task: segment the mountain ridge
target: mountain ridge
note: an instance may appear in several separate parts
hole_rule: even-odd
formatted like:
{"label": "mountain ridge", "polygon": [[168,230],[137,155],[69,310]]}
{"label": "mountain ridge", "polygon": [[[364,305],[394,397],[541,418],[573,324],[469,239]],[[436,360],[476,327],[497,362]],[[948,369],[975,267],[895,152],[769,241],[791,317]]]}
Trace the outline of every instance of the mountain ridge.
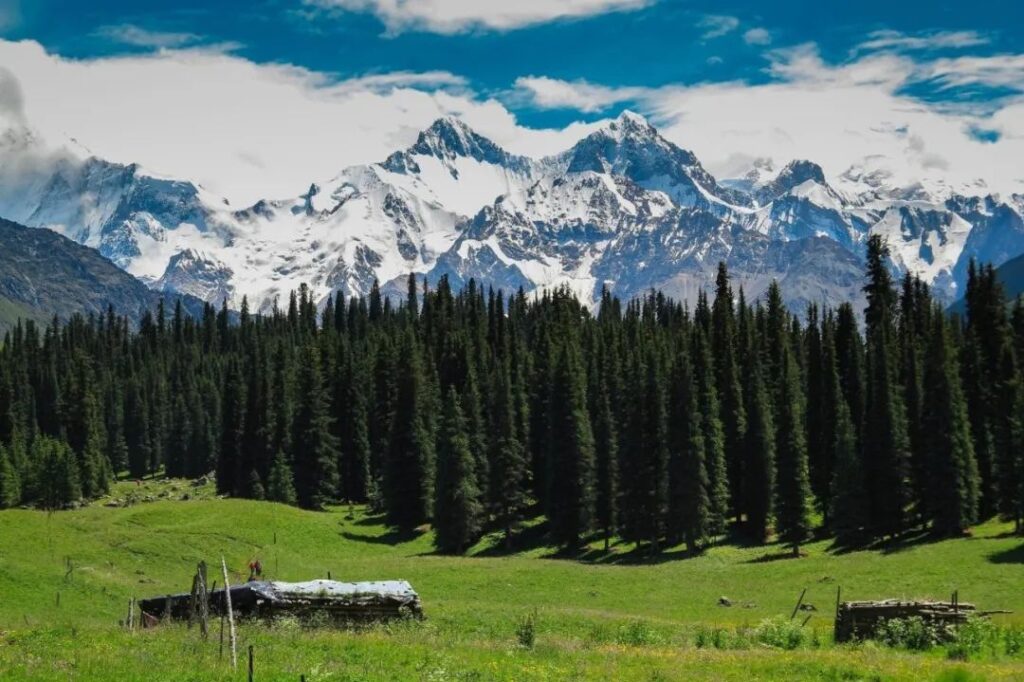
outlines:
{"label": "mountain ridge", "polygon": [[[1024,251],[1024,197],[935,196],[924,188],[887,187],[879,175],[840,176],[835,187],[813,160],[794,160],[779,168],[763,161],[743,179],[716,179],[692,153],[667,140],[643,117],[627,110],[559,154],[537,159],[511,154],[455,117],[440,118],[419,134],[413,144],[376,163],[353,166],[289,199],[265,199],[238,210],[189,182],[150,176],[134,165],[113,164],[91,157],[78,164],[63,160],[15,204],[0,194],[0,214],[54,229],[99,251],[155,289],[236,305],[244,295],[261,311],[305,282],[319,299],[334,290],[364,295],[376,279],[387,289],[401,286],[410,271],[434,281],[445,273],[458,282],[475,278],[491,285],[536,290],[567,284],[586,302],[594,302],[605,285],[624,297],[655,287],[690,300],[696,287],[709,285],[718,259],[725,260],[753,299],[772,277],[803,282],[798,302],[834,303],[848,272],[859,264],[866,236],[881,232],[890,242],[894,269],[920,273],[942,300],[956,299],[971,256],[997,264]],[[828,269],[812,262],[814,257],[829,259]],[[850,186],[869,190],[851,194]]]}

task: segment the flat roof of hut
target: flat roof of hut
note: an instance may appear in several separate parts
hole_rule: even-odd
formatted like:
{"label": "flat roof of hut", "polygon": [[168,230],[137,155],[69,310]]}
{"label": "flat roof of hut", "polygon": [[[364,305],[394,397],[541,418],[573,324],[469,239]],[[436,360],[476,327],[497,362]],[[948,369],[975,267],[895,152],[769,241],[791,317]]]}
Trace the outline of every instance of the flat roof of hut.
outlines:
{"label": "flat roof of hut", "polygon": [[[312,617],[321,614],[338,621],[377,621],[408,617],[423,617],[419,596],[407,581],[399,580],[360,582],[342,582],[330,580],[313,580],[304,582],[255,581],[229,587],[233,611],[240,617],[270,617],[278,615],[293,615],[299,617]],[[152,619],[165,619],[187,620],[192,612],[190,593],[154,597],[140,601],[141,611]],[[211,612],[218,614],[225,610],[224,588],[210,591],[209,604]]]}

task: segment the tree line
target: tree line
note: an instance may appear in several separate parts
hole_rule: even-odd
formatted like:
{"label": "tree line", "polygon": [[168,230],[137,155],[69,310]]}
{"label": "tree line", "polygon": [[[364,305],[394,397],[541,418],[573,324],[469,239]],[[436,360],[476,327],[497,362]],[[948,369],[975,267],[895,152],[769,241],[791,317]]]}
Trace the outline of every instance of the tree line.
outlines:
{"label": "tree line", "polygon": [[945,537],[995,515],[1021,523],[1024,512],[1024,304],[1009,306],[992,267],[969,267],[964,318],[948,316],[917,277],[893,280],[885,242],[874,236],[868,241],[864,317],[849,303],[827,310],[812,304],[801,318],[787,310],[776,282],[762,300],[748,301],[721,263],[713,296],[701,293],[693,310],[657,292],[623,303],[605,291],[594,314],[564,288],[528,298],[522,290],[510,296],[470,283],[457,293],[442,278],[432,290],[410,275],[406,299],[396,304],[375,285],[367,297],[332,296],[319,308],[305,287],[292,294],[286,309],[253,316],[244,302],[239,315],[208,306],[199,320],[159,307],[135,328],[113,313],[39,327],[27,321],[8,334],[0,351],[0,507],[30,504],[56,508],[105,493],[116,472],[136,478],[163,471],[171,477],[198,477],[215,470],[219,493],[317,508],[338,501],[369,503],[401,531],[432,524],[439,551],[461,553],[488,531],[499,531],[511,545],[524,518],[544,514],[551,542],[571,549],[595,538],[635,542],[655,551],[683,543],[694,552],[729,531],[762,543],[775,536],[795,552],[819,529],[850,546],[924,527]]}

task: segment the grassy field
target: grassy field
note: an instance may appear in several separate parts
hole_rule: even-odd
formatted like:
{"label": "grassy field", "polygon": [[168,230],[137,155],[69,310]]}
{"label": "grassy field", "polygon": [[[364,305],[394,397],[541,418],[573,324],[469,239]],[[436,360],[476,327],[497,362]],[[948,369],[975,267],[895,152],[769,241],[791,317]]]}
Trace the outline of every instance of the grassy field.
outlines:
{"label": "grassy field", "polygon": [[[918,597],[946,598],[953,590],[982,609],[1010,609],[1014,614],[995,618],[1006,629],[1024,628],[1024,542],[999,523],[979,527],[972,538],[940,542],[912,542],[871,550],[834,555],[825,541],[807,545],[807,558],[776,561],[777,549],[721,545],[694,559],[677,552],[652,563],[620,546],[567,559],[528,541],[540,531],[527,532],[519,553],[497,554],[488,538],[466,559],[433,555],[428,533],[398,538],[360,508],[313,513],[268,503],[214,499],[210,488],[177,483],[120,484],[114,493],[118,509],[99,504],[55,514],[25,510],[0,511],[0,680],[174,680],[245,679],[220,658],[216,632],[208,643],[183,626],[128,633],[118,628],[131,595],[142,597],[186,590],[196,562],[225,556],[236,580],[245,580],[247,563],[258,556],[269,578],[299,581],[328,575],[340,580],[408,579],[420,593],[428,620],[354,632],[305,629],[287,621],[271,628],[248,623],[240,628],[240,647],[255,647],[257,679],[312,680],[1000,680],[1024,679],[1024,653],[985,652],[954,662],[941,647],[922,654],[873,645],[832,646],[831,618],[838,585],[845,598]],[[792,651],[768,645],[766,619],[787,623],[797,597],[803,588],[816,609]],[[535,645],[523,647],[523,624],[535,612]],[[718,605],[724,595],[734,606]]]}

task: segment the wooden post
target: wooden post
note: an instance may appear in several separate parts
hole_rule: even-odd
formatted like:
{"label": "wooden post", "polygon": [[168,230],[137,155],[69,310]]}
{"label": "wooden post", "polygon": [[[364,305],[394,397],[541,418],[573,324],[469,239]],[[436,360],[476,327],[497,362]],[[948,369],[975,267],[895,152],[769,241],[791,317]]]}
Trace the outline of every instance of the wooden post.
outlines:
{"label": "wooden post", "polygon": [[250,644],[248,648],[248,682],[253,682],[254,678],[254,647]]}
{"label": "wooden post", "polygon": [[129,604],[128,613],[126,621],[126,626],[129,631],[133,631],[134,627],[135,599],[134,596],[129,599]]}
{"label": "wooden post", "polygon": [[837,586],[837,592],[835,610],[835,614],[836,618],[838,618],[840,606],[841,586]]}
{"label": "wooden post", "polygon": [[223,660],[224,636],[224,629],[225,615],[224,611],[221,612],[220,625],[219,648],[219,659]]}
{"label": "wooden post", "polygon": [[194,624],[198,614],[198,584],[199,578],[197,573],[193,578],[189,601],[188,628],[191,629]]}
{"label": "wooden post", "polygon": [[232,665],[233,669],[237,669],[237,647],[236,636],[230,592],[230,585],[226,565],[226,561],[222,555],[222,568],[224,584],[225,600],[228,621],[232,660]]}
{"label": "wooden post", "polygon": [[163,619],[165,621],[170,621],[171,615],[171,596],[167,595],[165,599],[165,605]]}
{"label": "wooden post", "polygon": [[199,614],[201,634],[205,641],[208,637],[209,597],[207,587],[207,569],[205,561],[201,561],[198,566],[198,573],[200,593],[199,596]]}
{"label": "wooden post", "polygon": [[791,616],[791,620],[794,619],[802,603],[806,593],[807,589],[808,588],[804,588],[798,600]]}

